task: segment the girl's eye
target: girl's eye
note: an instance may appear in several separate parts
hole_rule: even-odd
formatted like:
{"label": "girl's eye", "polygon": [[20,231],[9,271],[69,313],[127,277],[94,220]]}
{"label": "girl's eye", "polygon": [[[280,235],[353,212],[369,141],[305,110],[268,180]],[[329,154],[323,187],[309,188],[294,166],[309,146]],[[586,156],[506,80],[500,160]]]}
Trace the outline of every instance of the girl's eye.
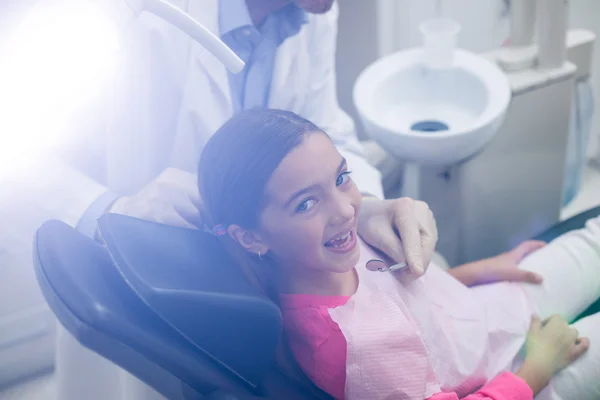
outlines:
{"label": "girl's eye", "polygon": [[305,212],[309,210],[316,204],[316,200],[312,199],[309,199],[305,200],[297,206],[296,211],[297,212]]}
{"label": "girl's eye", "polygon": [[350,177],[351,171],[347,171],[342,173],[337,177],[336,182],[336,186],[340,186],[346,183],[350,180]]}

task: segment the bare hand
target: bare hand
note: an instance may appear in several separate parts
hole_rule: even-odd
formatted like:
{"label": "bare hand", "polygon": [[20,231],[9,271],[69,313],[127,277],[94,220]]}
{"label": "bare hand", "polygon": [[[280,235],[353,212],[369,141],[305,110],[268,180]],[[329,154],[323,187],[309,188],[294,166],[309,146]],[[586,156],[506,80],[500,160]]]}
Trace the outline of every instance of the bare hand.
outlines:
{"label": "bare hand", "polygon": [[517,282],[523,282],[533,284],[540,284],[543,280],[542,276],[530,271],[520,269],[519,265],[524,258],[545,246],[545,242],[531,240],[522,243],[511,251],[489,258],[452,268],[449,273],[467,286],[472,286],[504,281]]}
{"label": "bare hand", "polygon": [[434,252],[438,237],[437,227],[433,214],[426,203],[408,198],[404,198],[389,200],[381,200],[374,198],[364,198],[358,222],[358,233],[365,242],[383,252],[388,257],[397,263],[406,262],[412,274],[419,277],[424,274],[430,262]]}
{"label": "bare hand", "polygon": [[168,168],[139,192],[133,195],[120,198],[109,208],[108,212],[125,215],[173,226],[197,229],[202,226],[200,214],[202,205],[197,182],[196,175],[178,169]]}
{"label": "bare hand", "polygon": [[554,316],[542,322],[536,317],[533,318],[526,345],[526,350],[527,354],[525,363],[537,366],[542,373],[546,373],[551,377],[574,362],[588,350],[589,346],[589,339],[585,338],[579,338],[578,331],[574,328],[568,325],[566,321],[560,316]]}

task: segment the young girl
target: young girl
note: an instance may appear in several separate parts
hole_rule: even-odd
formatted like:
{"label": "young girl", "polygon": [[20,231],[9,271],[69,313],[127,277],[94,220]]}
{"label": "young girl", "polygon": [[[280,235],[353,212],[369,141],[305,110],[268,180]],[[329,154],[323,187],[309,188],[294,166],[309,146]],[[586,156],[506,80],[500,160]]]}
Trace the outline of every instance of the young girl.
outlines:
{"label": "young girl", "polygon": [[[559,315],[570,321],[600,297],[600,219],[589,220],[587,228],[567,234],[546,246],[531,241],[506,254],[453,269],[449,273],[432,264],[420,280],[395,272],[371,272],[365,267],[368,261],[379,257],[356,236],[356,223],[362,200],[347,165],[326,134],[311,123],[288,111],[254,109],[234,116],[207,143],[199,166],[199,185],[208,219],[225,247],[247,272],[281,307],[287,341],[303,371],[316,385],[336,398],[352,400],[381,399],[393,400],[502,399],[558,399],[600,399],[600,348],[593,339],[600,339],[600,315],[593,315],[569,327]],[[504,282],[470,288],[466,286],[491,281],[516,266],[543,277],[542,285]],[[588,339],[579,337],[577,329],[584,336],[593,336],[590,349]]]}

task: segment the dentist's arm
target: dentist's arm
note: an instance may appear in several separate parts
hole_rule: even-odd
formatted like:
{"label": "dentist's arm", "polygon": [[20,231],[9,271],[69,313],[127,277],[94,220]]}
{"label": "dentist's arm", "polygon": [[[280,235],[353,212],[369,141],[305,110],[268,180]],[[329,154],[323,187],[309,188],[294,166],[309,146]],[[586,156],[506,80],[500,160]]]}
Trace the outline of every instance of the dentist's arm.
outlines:
{"label": "dentist's arm", "polygon": [[407,262],[413,275],[419,276],[424,273],[433,255],[437,241],[437,230],[435,220],[427,204],[409,199],[384,200],[380,173],[376,168],[368,163],[364,155],[362,146],[358,140],[353,122],[350,118],[339,106],[336,91],[335,59],[337,28],[338,6],[335,2],[332,10],[326,14],[315,17],[315,22],[304,29],[311,29],[311,49],[311,81],[307,96],[306,107],[300,114],[322,128],[329,134],[337,148],[347,160],[350,168],[353,172],[353,179],[365,197],[360,215],[358,232],[363,240],[382,251],[395,262]]}

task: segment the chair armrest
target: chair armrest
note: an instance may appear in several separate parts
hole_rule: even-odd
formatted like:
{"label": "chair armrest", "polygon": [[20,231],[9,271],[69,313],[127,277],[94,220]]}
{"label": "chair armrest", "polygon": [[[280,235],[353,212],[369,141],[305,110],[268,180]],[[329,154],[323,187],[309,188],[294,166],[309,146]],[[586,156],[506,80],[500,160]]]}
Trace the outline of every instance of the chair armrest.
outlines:
{"label": "chair armrest", "polygon": [[570,231],[583,228],[589,219],[600,216],[600,206],[598,206],[574,216],[564,221],[559,222],[542,233],[536,236],[534,239],[549,242],[555,239],[559,236]]}

